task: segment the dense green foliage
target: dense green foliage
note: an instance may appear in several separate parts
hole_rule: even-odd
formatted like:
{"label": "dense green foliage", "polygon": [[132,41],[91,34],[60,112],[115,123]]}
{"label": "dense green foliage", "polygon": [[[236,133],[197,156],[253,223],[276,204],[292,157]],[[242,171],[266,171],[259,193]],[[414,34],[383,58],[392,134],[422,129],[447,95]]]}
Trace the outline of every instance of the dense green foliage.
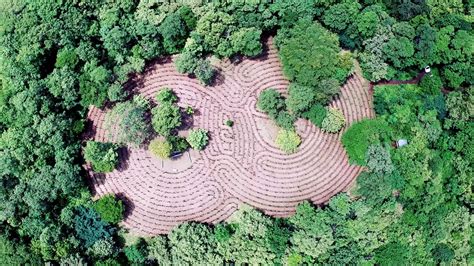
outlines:
{"label": "dense green foliage", "polygon": [[126,145],[127,144],[131,144],[137,147],[150,137],[151,131],[150,126],[146,120],[146,114],[149,104],[147,100],[141,96],[135,96],[132,101],[122,102],[114,106],[112,110],[107,113],[105,119],[104,126],[108,131],[109,137],[113,137],[115,142]]}
{"label": "dense green foliage", "polygon": [[117,148],[115,144],[111,143],[104,143],[93,141],[88,141],[84,149],[84,157],[87,162],[91,163],[92,167],[95,172],[102,173],[110,172],[114,170],[118,162],[118,157]]}
{"label": "dense green foliage", "polygon": [[93,206],[94,210],[98,213],[103,221],[113,224],[120,222],[123,218],[124,214],[124,206],[121,200],[116,198],[114,195],[110,194],[102,197],[96,201],[95,201]]}
{"label": "dense green foliage", "polygon": [[320,104],[314,104],[310,109],[302,114],[303,117],[309,120],[315,125],[321,128],[322,127],[322,123],[327,113],[327,108],[326,108]]}
{"label": "dense green foliage", "polygon": [[339,109],[333,108],[329,108],[324,119],[323,120],[321,124],[321,129],[326,132],[332,133],[336,133],[340,131],[341,129],[345,124],[345,119],[343,113]]}
{"label": "dense green foliage", "polygon": [[275,142],[278,147],[283,151],[287,153],[292,153],[296,152],[297,148],[300,144],[301,140],[298,134],[293,130],[281,129],[277,134]]}
{"label": "dense green foliage", "polygon": [[162,136],[166,137],[171,135],[173,130],[181,125],[182,121],[181,115],[179,107],[175,105],[170,102],[162,102],[156,107],[151,110],[152,115],[152,119],[151,123],[155,131]]}
{"label": "dense green foliage", "polygon": [[194,149],[201,150],[205,148],[205,147],[208,143],[209,137],[208,138],[208,133],[206,130],[198,128],[199,129],[194,129],[190,131],[189,132],[188,136],[186,139],[190,146]]}
{"label": "dense green foliage", "polygon": [[369,146],[374,143],[376,144],[381,141],[387,140],[390,130],[387,124],[384,120],[378,119],[366,119],[353,124],[343,135],[342,138],[342,142],[348,154],[350,161],[357,164],[361,165],[365,165],[366,161],[366,154]]}
{"label": "dense green foliage", "polygon": [[[460,265],[472,264],[472,183],[474,155],[474,116],[472,4],[458,0],[436,1],[333,1],[301,0],[189,2],[189,6],[163,1],[76,1],[0,0],[0,200],[0,264],[17,265],[37,265],[45,263],[113,265],[141,263],[148,259],[161,265],[191,263],[220,264],[224,261],[239,264],[367,264],[390,265],[400,264],[431,265],[442,263]],[[315,208],[306,203],[299,205],[296,214],[288,219],[274,219],[245,208],[234,214],[231,220],[214,227],[192,223],[179,226],[167,237],[159,236],[126,248],[116,241],[114,227],[103,220],[95,210],[81,174],[81,147],[79,139],[85,125],[84,118],[90,105],[112,107],[107,117],[110,132],[116,143],[140,145],[149,137],[152,131],[146,120],[148,104],[144,98],[123,102],[131,94],[122,87],[132,72],[141,72],[148,61],[163,55],[182,52],[175,62],[179,71],[192,74],[205,83],[210,83],[215,73],[207,58],[212,55],[226,57],[238,54],[253,56],[262,51],[261,35],[276,31],[285,72],[295,84],[313,88],[314,102],[308,106],[294,91],[287,104],[281,96],[273,97],[278,108],[262,110],[268,113],[278,110],[272,117],[282,127],[291,128],[297,112],[304,112],[318,126],[323,116],[317,103],[324,104],[338,89],[352,67],[351,53],[340,53],[339,42],[344,48],[354,50],[365,77],[371,80],[412,78],[426,65],[431,65],[433,77],[426,75],[419,86],[376,87],[374,96],[377,119],[358,122],[347,130],[342,140],[352,162],[368,166],[369,171],[361,174],[350,200],[345,193],[332,198],[327,206]],[[390,142],[401,138],[408,139],[409,145],[397,149],[390,148]],[[442,96],[440,88],[453,92]]]}
{"label": "dense green foliage", "polygon": [[149,142],[151,143],[148,145],[148,149],[151,153],[159,158],[163,159],[170,158],[173,147],[173,145],[166,140],[157,139],[155,139]]}

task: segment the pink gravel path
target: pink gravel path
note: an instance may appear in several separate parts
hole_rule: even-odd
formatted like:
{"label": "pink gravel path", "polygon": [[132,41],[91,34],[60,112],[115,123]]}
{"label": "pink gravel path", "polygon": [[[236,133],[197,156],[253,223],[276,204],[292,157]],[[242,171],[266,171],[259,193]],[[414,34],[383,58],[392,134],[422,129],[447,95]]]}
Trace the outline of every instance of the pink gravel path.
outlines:
{"label": "pink gravel path", "polygon": [[[204,87],[195,80],[176,72],[173,62],[155,64],[142,76],[143,82],[134,89],[151,100],[162,87],[171,87],[180,98],[179,106],[191,105],[201,113],[194,117],[194,126],[209,130],[211,139],[207,147],[188,168],[173,173],[161,170],[161,161],[153,157],[144,149],[129,148],[128,167],[105,175],[90,173],[94,191],[98,195],[113,193],[124,195],[129,201],[129,213],[123,223],[131,232],[141,235],[153,235],[167,233],[176,225],[189,220],[214,223],[222,221],[231,215],[241,203],[246,203],[276,217],[284,217],[293,214],[298,203],[308,199],[317,204],[323,203],[336,193],[347,190],[360,172],[360,167],[349,165],[347,155],[340,142],[342,131],[338,134],[325,134],[305,119],[297,122],[297,130],[303,141],[297,153],[287,155],[277,149],[270,138],[267,130],[262,130],[261,122],[271,123],[266,115],[256,109],[257,97],[262,90],[271,87],[284,92],[289,83],[282,72],[276,50],[269,39],[269,50],[265,55],[255,59],[246,59],[237,65],[226,61],[219,64],[221,76],[219,84],[212,87]],[[361,84],[365,81],[356,74],[349,79],[331,105],[342,110],[346,119],[346,128],[355,121],[374,116],[371,95]],[[93,107],[89,111],[88,117],[96,129],[94,140],[106,141],[106,135],[102,126],[105,112]],[[230,128],[223,124],[229,118],[236,123]]]}

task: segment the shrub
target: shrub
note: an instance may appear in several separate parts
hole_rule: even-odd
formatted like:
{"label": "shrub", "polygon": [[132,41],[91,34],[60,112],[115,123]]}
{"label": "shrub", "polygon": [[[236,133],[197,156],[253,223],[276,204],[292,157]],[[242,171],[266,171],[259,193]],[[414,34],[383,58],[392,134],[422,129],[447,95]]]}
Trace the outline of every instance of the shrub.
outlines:
{"label": "shrub", "polygon": [[300,144],[301,140],[299,136],[294,130],[289,130],[283,129],[278,132],[278,134],[276,140],[276,145],[283,151],[287,153],[292,153],[296,152],[297,148]]}
{"label": "shrub", "polygon": [[433,73],[432,75],[428,74],[423,77],[419,85],[425,93],[429,94],[436,95],[440,93],[443,86],[441,79],[438,74],[438,71],[432,69]]}
{"label": "shrub", "polygon": [[186,114],[191,115],[193,115],[195,111],[194,111],[193,107],[189,106],[187,106],[185,110]]}
{"label": "shrub", "polygon": [[181,116],[180,111],[178,107],[168,102],[165,102],[152,109],[152,125],[156,132],[162,136],[166,137],[172,134],[170,132],[181,125]]}
{"label": "shrub", "polygon": [[128,95],[128,92],[124,90],[120,84],[113,84],[109,86],[108,91],[107,90],[109,100],[113,102],[120,101],[124,100]]}
{"label": "shrub", "polygon": [[345,123],[345,119],[343,113],[338,109],[333,108],[329,108],[325,118],[323,120],[321,129],[326,132],[333,133],[337,133],[343,127]]}
{"label": "shrub", "polygon": [[225,124],[229,127],[233,127],[234,123],[232,120],[226,120]]}
{"label": "shrub", "polygon": [[296,117],[292,114],[285,110],[279,112],[275,120],[276,124],[280,127],[289,130],[294,128],[294,123],[296,119]]}
{"label": "shrub", "polygon": [[208,138],[207,131],[203,129],[198,129],[194,130],[191,130],[188,135],[187,140],[190,145],[193,149],[201,150],[206,146],[208,142]]}
{"label": "shrub", "polygon": [[162,159],[165,159],[170,157],[173,148],[171,144],[166,140],[155,139],[150,142],[150,143],[148,147],[149,151],[154,155]]}
{"label": "shrub", "polygon": [[379,118],[380,119],[365,119],[353,124],[342,136],[342,143],[346,150],[348,154],[351,163],[353,163],[364,166],[366,163],[365,159],[368,148],[371,144],[376,144],[387,139],[390,136],[391,130],[387,123],[383,120]]}
{"label": "shrub", "polygon": [[379,144],[371,144],[368,148],[366,155],[366,164],[369,170],[374,173],[378,175],[391,174],[394,169],[390,156],[390,154],[384,147]]}
{"label": "shrub", "polygon": [[171,89],[167,88],[163,88],[157,93],[156,98],[156,100],[160,103],[172,103],[176,102],[178,98],[177,97]]}
{"label": "shrub", "polygon": [[189,148],[189,144],[184,137],[178,136],[169,136],[167,139],[167,141],[171,144],[172,148],[172,153],[181,153],[185,151]]}
{"label": "shrub", "polygon": [[312,123],[320,128],[322,127],[322,123],[327,113],[327,108],[326,108],[320,104],[315,104],[307,111],[302,115],[304,118],[309,119]]}
{"label": "shrub", "polygon": [[91,163],[92,167],[95,172],[102,173],[110,172],[114,170],[118,162],[118,157],[117,148],[115,144],[109,143],[104,143],[93,141],[88,141],[84,150],[84,157],[87,162]]}
{"label": "shrub", "polygon": [[114,195],[110,194],[102,197],[99,200],[95,201],[93,207],[96,212],[100,215],[101,219],[109,223],[114,224],[118,223],[123,219],[124,211],[124,205],[120,199],[116,199]]}

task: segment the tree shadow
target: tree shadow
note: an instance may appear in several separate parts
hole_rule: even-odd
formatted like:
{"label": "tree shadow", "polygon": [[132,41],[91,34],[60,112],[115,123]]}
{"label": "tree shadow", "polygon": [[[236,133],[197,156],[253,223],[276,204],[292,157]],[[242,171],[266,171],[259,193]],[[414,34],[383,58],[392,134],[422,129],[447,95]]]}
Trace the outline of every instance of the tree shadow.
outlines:
{"label": "tree shadow", "polygon": [[118,149],[118,152],[119,162],[116,169],[120,172],[122,172],[128,169],[129,165],[128,161],[129,163],[130,152],[128,148],[129,147],[122,147]]}
{"label": "tree shadow", "polygon": [[88,118],[85,121],[84,130],[82,134],[81,139],[85,141],[93,139],[97,131],[97,127],[94,125],[93,121]]}
{"label": "tree shadow", "polygon": [[131,200],[123,193],[118,193],[117,195],[116,193],[116,198],[120,199],[123,203],[125,205],[124,220],[128,218],[133,212],[135,208],[135,205],[132,200]]}

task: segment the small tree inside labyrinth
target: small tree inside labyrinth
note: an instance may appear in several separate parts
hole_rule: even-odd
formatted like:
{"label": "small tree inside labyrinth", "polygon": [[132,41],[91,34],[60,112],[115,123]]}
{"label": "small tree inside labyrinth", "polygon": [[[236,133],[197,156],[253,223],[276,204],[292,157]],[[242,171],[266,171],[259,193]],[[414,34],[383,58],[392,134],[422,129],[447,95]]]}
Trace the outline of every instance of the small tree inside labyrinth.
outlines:
{"label": "small tree inside labyrinth", "polygon": [[343,114],[339,109],[333,108],[329,108],[325,118],[323,119],[322,124],[322,130],[326,132],[332,133],[336,133],[341,130],[345,123],[345,119]]}
{"label": "small tree inside labyrinth", "polygon": [[276,143],[279,148],[286,153],[290,154],[296,152],[299,145],[300,145],[301,141],[301,140],[298,134],[293,130],[291,130],[281,129],[278,133],[276,140]]}
{"label": "small tree inside labyrinth", "polygon": [[187,139],[187,140],[190,145],[193,149],[202,150],[207,144],[209,139],[207,134],[209,133],[206,130],[202,129],[194,129],[189,132]]}
{"label": "small tree inside labyrinth", "polygon": [[150,142],[148,148],[151,153],[159,158],[164,159],[169,158],[171,154],[173,148],[171,144],[171,143],[166,140],[156,139],[155,139]]}

